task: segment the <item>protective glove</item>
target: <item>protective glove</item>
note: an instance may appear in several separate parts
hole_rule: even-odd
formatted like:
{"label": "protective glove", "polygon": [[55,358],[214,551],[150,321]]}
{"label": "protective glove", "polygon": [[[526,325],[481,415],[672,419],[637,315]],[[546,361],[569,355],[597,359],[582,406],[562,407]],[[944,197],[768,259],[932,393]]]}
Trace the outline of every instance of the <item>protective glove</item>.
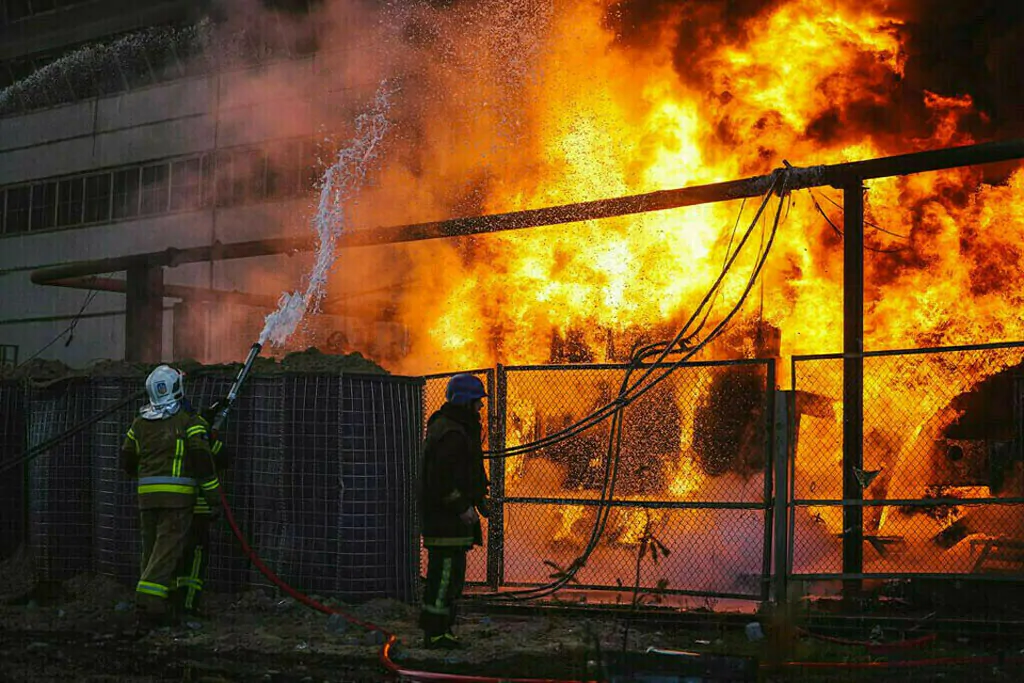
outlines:
{"label": "protective glove", "polygon": [[216,418],[217,415],[226,403],[226,399],[222,399],[216,401],[202,411],[202,416],[208,423],[212,424]]}
{"label": "protective glove", "polygon": [[460,519],[467,525],[472,525],[480,521],[479,515],[474,507],[469,507],[459,515]]}

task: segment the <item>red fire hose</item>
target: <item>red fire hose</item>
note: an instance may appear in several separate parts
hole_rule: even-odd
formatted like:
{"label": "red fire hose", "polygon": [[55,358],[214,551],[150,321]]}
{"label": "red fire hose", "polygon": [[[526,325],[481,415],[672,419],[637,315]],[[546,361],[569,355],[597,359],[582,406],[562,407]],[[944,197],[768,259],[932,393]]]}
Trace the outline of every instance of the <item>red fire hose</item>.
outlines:
{"label": "red fire hose", "polygon": [[385,638],[379,657],[381,664],[389,671],[404,678],[419,681],[446,681],[454,683],[584,683],[583,681],[548,679],[529,679],[503,678],[453,674],[403,669],[390,658],[391,651],[398,641],[397,636],[379,625],[358,619],[346,613],[321,603],[306,595],[289,585],[268,567],[263,562],[247,541],[237,524],[222,486],[220,493],[226,520],[245,554],[255,567],[269,580],[284,592],[299,602],[324,614],[340,616],[348,622],[367,630],[380,632]]}
{"label": "red fire hose", "polygon": [[[358,619],[346,613],[323,604],[293,588],[266,566],[244,537],[234,517],[222,486],[220,492],[226,519],[246,556],[265,577],[289,596],[311,608],[328,615],[337,615],[355,625],[368,630],[380,632],[386,638],[379,654],[379,661],[388,671],[403,678],[416,681],[460,683],[596,683],[591,681],[494,677],[466,675],[403,669],[391,659],[391,652],[398,641],[397,636],[379,625]],[[887,662],[804,662],[792,661],[774,665],[761,664],[761,668],[787,669],[822,669],[845,670],[868,669],[894,669],[958,665],[1024,664],[1024,657],[981,656],[977,657],[955,657]],[[891,650],[913,648],[934,641],[936,636],[930,635],[921,638],[896,642],[888,645]],[[846,645],[875,646],[873,643],[840,639],[803,632],[807,636]]]}

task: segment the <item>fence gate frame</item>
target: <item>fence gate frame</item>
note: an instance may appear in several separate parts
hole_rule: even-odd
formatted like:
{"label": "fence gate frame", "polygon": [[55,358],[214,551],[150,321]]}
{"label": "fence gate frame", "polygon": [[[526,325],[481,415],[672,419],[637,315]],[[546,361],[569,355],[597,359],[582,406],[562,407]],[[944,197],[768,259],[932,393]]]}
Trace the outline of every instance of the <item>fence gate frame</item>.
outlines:
{"label": "fence gate frame", "polygon": [[[787,452],[785,445],[785,410],[780,411],[777,384],[777,360],[771,358],[686,362],[679,369],[707,367],[714,368],[762,367],[765,386],[759,402],[762,411],[761,442],[765,460],[761,472],[763,487],[759,501],[719,501],[703,499],[696,501],[661,500],[613,500],[613,507],[638,508],[661,508],[673,510],[750,510],[760,515],[763,531],[760,547],[761,559],[756,591],[746,593],[678,588],[662,590],[664,594],[766,601],[777,591],[778,573],[772,567],[779,567],[778,529],[785,529]],[[509,496],[505,489],[505,459],[487,459],[491,487],[490,515],[487,521],[486,576],[485,581],[468,581],[469,585],[485,586],[494,591],[504,588],[518,588],[539,585],[531,582],[509,582],[505,575],[505,524],[506,504],[579,504],[573,499]],[[482,378],[488,391],[487,412],[487,450],[504,450],[506,443],[509,374],[520,372],[624,371],[630,364],[605,364],[553,364],[510,366],[499,364],[493,369],[477,369],[459,372],[433,374],[424,377],[428,387],[431,382],[445,380],[457,374],[470,374]],[[424,429],[430,412],[439,406],[435,398],[431,406],[431,390],[424,389]],[[622,591],[621,586],[595,585],[576,586],[583,590]],[[667,368],[672,364],[664,363],[656,367]]]}

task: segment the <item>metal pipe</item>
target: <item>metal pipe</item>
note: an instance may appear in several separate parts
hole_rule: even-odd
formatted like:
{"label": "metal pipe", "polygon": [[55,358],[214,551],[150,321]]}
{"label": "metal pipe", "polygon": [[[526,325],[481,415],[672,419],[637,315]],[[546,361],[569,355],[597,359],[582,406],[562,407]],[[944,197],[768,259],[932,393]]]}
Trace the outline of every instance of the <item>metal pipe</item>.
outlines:
{"label": "metal pipe", "polygon": [[174,267],[190,263],[246,258],[309,251],[315,247],[312,237],[298,238],[282,238],[223,244],[217,242],[212,245],[185,249],[170,248],[160,251],[88,261],[82,261],[34,270],[31,274],[31,282],[38,284],[52,284],[54,280],[125,271],[134,266],[142,264],[151,267]]}
{"label": "metal pipe", "polygon": [[[408,225],[356,230],[338,239],[338,249],[464,236],[571,223],[760,196],[770,188],[773,173],[739,180],[545,208]],[[907,154],[862,161],[806,168],[790,167],[787,189],[795,190],[828,185],[844,187],[852,181],[941,170],[954,167],[998,162],[1024,158],[1024,138]],[[55,279],[121,271],[141,261],[147,264],[171,267],[191,263],[310,251],[317,245],[312,237],[280,238],[178,249],[91,261],[86,261],[39,269],[32,272],[31,279],[35,284],[49,284]]]}
{"label": "metal pipe", "polygon": [[[269,295],[206,288],[183,285],[164,284],[162,289],[163,297],[183,299],[193,301],[209,301],[226,302],[273,309],[277,304],[277,298]],[[112,278],[104,278],[92,276],[66,278],[50,281],[47,285],[77,289],[87,289],[117,293],[127,293],[127,280]]]}
{"label": "metal pipe", "polygon": [[[843,574],[861,574],[863,561],[863,509],[858,502],[864,497],[859,475],[863,468],[863,376],[864,292],[863,243],[864,217],[863,185],[858,178],[844,185],[844,231],[843,244],[844,256],[843,413],[843,445],[842,464],[843,498],[854,502],[843,507]],[[844,597],[853,597],[860,592],[860,581],[849,580],[844,583]]]}

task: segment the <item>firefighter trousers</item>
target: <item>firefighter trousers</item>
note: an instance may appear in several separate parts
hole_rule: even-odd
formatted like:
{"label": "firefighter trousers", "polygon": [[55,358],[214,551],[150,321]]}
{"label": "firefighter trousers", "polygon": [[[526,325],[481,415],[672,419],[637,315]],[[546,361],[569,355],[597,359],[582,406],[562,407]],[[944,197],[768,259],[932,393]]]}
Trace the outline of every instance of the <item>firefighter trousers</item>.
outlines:
{"label": "firefighter trousers", "polygon": [[205,581],[209,558],[211,517],[209,514],[195,513],[186,544],[179,563],[174,594],[175,607],[187,614],[194,614],[198,612],[205,585]]}
{"label": "firefighter trousers", "polygon": [[193,514],[192,506],[177,508],[160,508],[144,509],[140,511],[142,538],[142,553],[140,577],[136,589],[138,606],[148,612],[163,614],[167,609],[167,601],[175,584],[178,566],[188,538]]}
{"label": "firefighter trousers", "polygon": [[428,638],[440,635],[450,631],[455,622],[457,601],[461,596],[465,584],[466,566],[468,547],[437,547],[428,547],[428,563],[426,581],[420,618],[420,625]]}

